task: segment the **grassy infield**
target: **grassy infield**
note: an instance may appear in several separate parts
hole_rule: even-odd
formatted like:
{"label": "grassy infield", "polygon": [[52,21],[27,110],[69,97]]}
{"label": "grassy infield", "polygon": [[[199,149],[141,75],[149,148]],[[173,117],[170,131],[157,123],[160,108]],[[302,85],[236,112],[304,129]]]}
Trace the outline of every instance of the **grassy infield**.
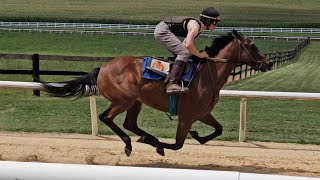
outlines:
{"label": "grassy infield", "polygon": [[139,24],[143,23],[152,24],[164,18],[162,17],[173,15],[189,15],[197,17],[204,7],[211,6],[217,7],[221,11],[223,22],[223,26],[237,26],[244,27],[259,26],[268,27],[272,26],[283,27],[290,27],[294,26],[307,27],[319,27],[320,14],[318,12],[320,5],[318,0],[309,0],[307,1],[295,0],[217,0],[213,1],[207,0],[196,1],[192,0],[178,0],[174,1],[168,0],[121,0],[117,1],[111,0],[93,0],[89,1],[85,0],[54,0],[0,0],[0,19],[20,21],[26,20],[27,21],[33,20],[38,21],[49,21],[69,22],[73,21],[77,22],[81,21],[86,22],[98,22],[107,23],[118,22]]}
{"label": "grassy infield", "polygon": [[[53,132],[64,132],[91,133],[88,99],[73,101],[69,99],[58,99],[45,96],[40,97],[33,97],[30,91],[11,89],[0,89],[1,104],[0,109],[0,129],[16,131]],[[151,38],[113,36],[67,35],[24,33],[0,32],[0,53],[28,53],[102,56],[131,55],[154,55],[165,56],[170,55]],[[318,120],[320,115],[318,111],[319,101],[308,101],[268,100],[248,99],[248,126],[247,130],[248,140],[308,143],[320,144],[319,137],[320,133]],[[299,57],[296,63],[239,82],[224,88],[231,89],[279,91],[310,92],[319,92],[320,85],[319,80],[319,59],[317,51],[320,47],[320,43],[312,43]],[[212,113],[225,126],[225,133],[218,139],[227,140],[236,140],[238,131],[239,107],[239,99],[229,98],[222,98]],[[139,123],[140,127],[159,137],[175,137],[176,121],[171,121],[161,112],[145,107],[140,116]],[[63,70],[72,69],[89,71],[101,63],[86,63],[52,62],[42,61],[40,69],[59,69]],[[55,14],[49,7],[43,5],[40,12],[34,13],[28,13],[28,8],[24,9],[25,14],[20,14],[26,17],[36,16],[43,13],[43,9],[48,12],[45,18],[65,16],[69,13],[77,14],[86,11],[78,6],[79,11],[67,11],[63,8]],[[265,52],[271,52],[276,50],[291,49],[294,43],[256,41],[258,45]],[[299,6],[297,0],[286,8],[280,4],[280,8],[285,8],[285,10],[273,11],[272,17],[279,16],[278,12],[290,12],[298,8],[300,13],[312,11],[315,7],[310,5],[310,1],[304,6]],[[1,68],[5,69],[9,68],[13,69],[31,67],[30,61],[20,60],[7,61],[0,61]],[[240,12],[238,8],[249,4],[253,7],[260,5],[264,7],[269,6],[274,9],[279,5],[262,4],[266,1],[247,1],[243,3],[239,0],[234,12]],[[101,20],[102,9],[95,7],[97,13],[93,13],[93,6],[87,6],[88,13],[80,17],[91,16],[90,18]],[[0,80],[6,80],[31,81],[30,76],[17,76],[1,75]],[[193,128],[205,135],[213,130],[197,122]],[[101,96],[98,100],[98,112],[102,112],[109,105]],[[135,14],[132,19],[137,19],[145,13],[129,11],[121,11],[120,19],[127,13]],[[105,134],[113,133],[106,126],[99,124],[100,133]],[[210,39],[202,39],[196,44],[199,48],[210,43]],[[3,6],[1,6],[0,17],[8,16],[17,18],[17,14],[3,13]],[[70,79],[70,77],[44,77],[45,80],[55,80]],[[18,8],[21,4],[14,5],[17,1],[9,1],[7,8]],[[124,113],[115,120],[118,124],[122,124],[124,117]],[[217,2],[217,6],[221,6],[226,10],[229,2],[223,3]],[[72,1],[74,3],[89,3],[98,1]],[[259,14],[255,15],[251,19],[260,18]],[[108,19],[116,12],[108,13]],[[61,3],[57,3],[53,9],[57,8]],[[231,22],[236,22],[230,15]],[[260,13],[269,13],[268,8],[267,10]],[[164,12],[156,10],[154,13]],[[156,17],[164,15],[159,13]],[[185,8],[180,8],[183,13]],[[131,1],[127,1],[129,6]],[[178,0],[177,7],[180,5]]]}

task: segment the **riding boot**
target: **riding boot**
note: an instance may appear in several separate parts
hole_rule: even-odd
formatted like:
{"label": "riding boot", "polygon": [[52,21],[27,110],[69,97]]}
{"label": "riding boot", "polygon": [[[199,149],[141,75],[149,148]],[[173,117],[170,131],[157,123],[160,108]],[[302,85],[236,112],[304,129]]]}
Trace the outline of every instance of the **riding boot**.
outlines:
{"label": "riding boot", "polygon": [[[176,60],[173,66],[172,67],[170,74],[169,81],[167,85],[166,92],[168,94],[177,93],[181,91],[182,91],[182,87],[178,84],[180,81],[182,77],[183,71],[184,68],[186,63],[180,60]],[[184,92],[189,90],[188,88],[184,87],[183,90]]]}

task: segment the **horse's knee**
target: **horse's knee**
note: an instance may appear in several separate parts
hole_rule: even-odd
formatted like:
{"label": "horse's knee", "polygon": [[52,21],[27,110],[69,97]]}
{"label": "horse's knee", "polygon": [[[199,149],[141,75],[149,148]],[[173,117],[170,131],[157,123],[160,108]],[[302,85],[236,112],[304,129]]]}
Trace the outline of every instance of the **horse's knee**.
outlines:
{"label": "horse's knee", "polygon": [[123,127],[127,130],[131,131],[135,129],[136,128],[129,123],[125,122],[123,125]]}
{"label": "horse's knee", "polygon": [[123,126],[125,129],[130,131],[131,129],[132,131],[132,127],[127,124],[129,123],[124,123]]}
{"label": "horse's knee", "polygon": [[137,126],[132,119],[129,119],[127,115],[123,124],[123,126],[126,130],[133,131],[138,128]]}
{"label": "horse's knee", "polygon": [[220,136],[222,134],[223,130],[222,124],[221,126],[220,124],[214,129],[216,129],[215,134],[216,132],[217,136]]}
{"label": "horse's knee", "polygon": [[109,108],[106,110],[98,116],[101,121],[103,122],[107,121],[107,116],[111,109],[112,108]]}
{"label": "horse's knee", "polygon": [[107,122],[107,119],[105,114],[103,113],[99,115],[99,119],[103,122]]}
{"label": "horse's knee", "polygon": [[107,117],[107,114],[103,113],[99,115],[99,119],[104,123],[109,126],[112,122],[112,120],[109,120],[111,119]]}

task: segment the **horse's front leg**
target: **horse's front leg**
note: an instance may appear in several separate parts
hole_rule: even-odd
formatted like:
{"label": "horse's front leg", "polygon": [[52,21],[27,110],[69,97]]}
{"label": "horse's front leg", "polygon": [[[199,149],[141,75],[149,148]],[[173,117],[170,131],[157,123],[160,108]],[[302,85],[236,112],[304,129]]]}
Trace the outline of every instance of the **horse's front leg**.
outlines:
{"label": "horse's front leg", "polygon": [[159,142],[158,144],[158,148],[157,150],[161,148],[164,148],[173,150],[177,150],[182,148],[184,144],[186,137],[191,128],[192,125],[192,121],[191,120],[186,118],[181,118],[179,115],[179,121],[176,133],[176,143],[174,144],[170,144]]}
{"label": "horse's front leg", "polygon": [[123,126],[124,128],[134,133],[140,137],[138,140],[138,142],[148,144],[154,147],[157,147],[157,151],[160,155],[164,156],[164,152],[163,148],[158,148],[158,146],[159,140],[155,137],[148,133],[140,129],[137,125],[137,118],[140,112],[142,103],[138,101],[136,101],[127,111],[126,117]]}
{"label": "horse's front leg", "polygon": [[204,137],[199,137],[198,132],[196,131],[190,131],[189,134],[201,144],[204,144],[209,141],[222,134],[223,128],[219,122],[209,113],[207,115],[200,119],[199,120],[204,123],[213,127],[216,130],[213,133]]}

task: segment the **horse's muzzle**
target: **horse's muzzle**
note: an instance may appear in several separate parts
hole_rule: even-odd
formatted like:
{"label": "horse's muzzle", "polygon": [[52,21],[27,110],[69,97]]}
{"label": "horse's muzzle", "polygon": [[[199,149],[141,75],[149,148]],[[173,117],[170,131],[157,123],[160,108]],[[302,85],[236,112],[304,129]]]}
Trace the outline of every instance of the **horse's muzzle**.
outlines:
{"label": "horse's muzzle", "polygon": [[262,59],[264,60],[257,61],[256,66],[255,64],[255,69],[258,70],[262,71],[260,72],[265,72],[271,70],[273,66],[273,62],[266,60],[268,59]]}

